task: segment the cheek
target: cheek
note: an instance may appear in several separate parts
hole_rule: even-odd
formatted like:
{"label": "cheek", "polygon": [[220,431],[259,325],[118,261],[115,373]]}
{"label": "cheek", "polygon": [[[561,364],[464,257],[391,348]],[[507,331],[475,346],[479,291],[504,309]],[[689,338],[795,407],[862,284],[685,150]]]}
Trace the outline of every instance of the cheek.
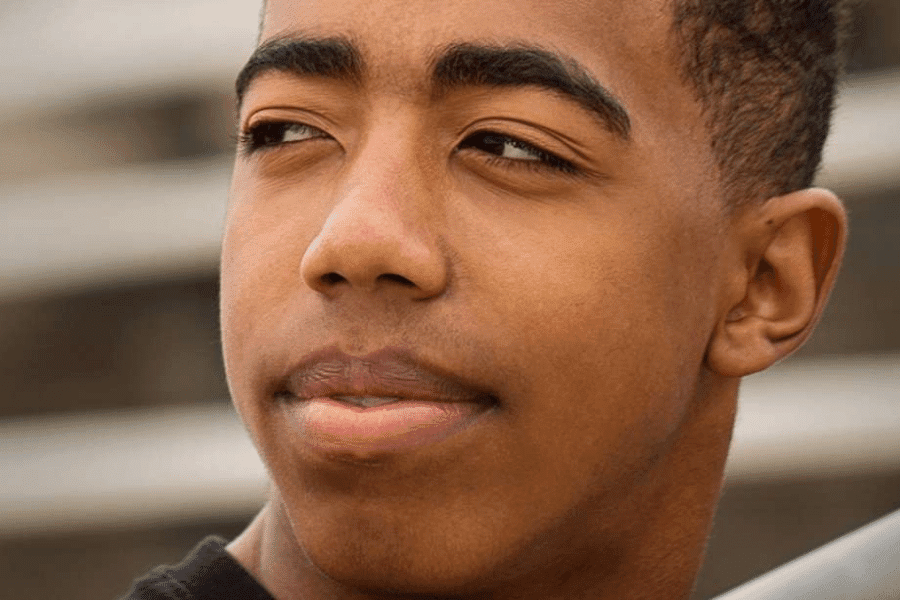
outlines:
{"label": "cheek", "polygon": [[[700,368],[710,325],[707,315],[712,295],[706,282],[712,259],[694,238],[700,236],[684,225],[690,215],[659,215],[637,221],[625,212],[556,222],[556,226],[517,230],[515,235],[505,236],[495,231],[482,255],[492,257],[492,276],[471,279],[484,283],[475,291],[491,299],[470,304],[487,307],[478,321],[494,331],[500,353],[508,359],[512,395],[529,399],[521,404],[521,418],[529,433],[528,441],[536,455],[559,455],[574,469],[626,471],[636,461],[646,461],[663,445],[682,421]],[[568,473],[569,480],[590,479],[590,473]]]}
{"label": "cheek", "polygon": [[299,264],[307,242],[301,233],[306,230],[298,226],[299,211],[291,210],[291,198],[277,190],[256,189],[241,183],[241,171],[237,167],[222,246],[220,297],[220,314],[226,374],[236,402],[240,402],[256,386],[262,373],[259,366],[272,358],[265,355],[273,345],[265,339],[275,330],[279,315],[296,294],[299,280]]}
{"label": "cheek", "polygon": [[671,344],[692,343],[699,335],[691,325],[706,312],[710,286],[702,281],[708,278],[713,261],[697,243],[702,236],[694,235],[676,221],[668,226],[665,218],[636,220],[608,215],[578,215],[576,220],[545,220],[542,226],[503,232],[495,228],[477,233],[478,243],[469,240],[458,246],[477,248],[477,255],[466,261],[476,273],[466,276],[472,286],[471,293],[484,297],[470,300],[472,305],[485,307],[487,321],[503,321],[502,328],[537,347],[588,347],[609,353],[635,350],[644,354],[653,349],[677,353],[685,348],[671,349]]}

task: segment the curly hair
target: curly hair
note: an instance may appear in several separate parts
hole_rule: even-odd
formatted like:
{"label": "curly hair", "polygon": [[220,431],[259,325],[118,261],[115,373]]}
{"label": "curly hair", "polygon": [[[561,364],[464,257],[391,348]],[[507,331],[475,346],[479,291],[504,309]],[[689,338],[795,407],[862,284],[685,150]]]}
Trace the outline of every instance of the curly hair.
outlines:
{"label": "curly hair", "polygon": [[842,65],[840,52],[849,11],[847,3],[841,0],[674,0],[673,30],[677,37],[683,79],[692,86],[703,109],[711,140],[711,148],[727,198],[732,205],[749,204],[811,185],[821,160],[822,150],[828,131],[836,93],[836,81]]}

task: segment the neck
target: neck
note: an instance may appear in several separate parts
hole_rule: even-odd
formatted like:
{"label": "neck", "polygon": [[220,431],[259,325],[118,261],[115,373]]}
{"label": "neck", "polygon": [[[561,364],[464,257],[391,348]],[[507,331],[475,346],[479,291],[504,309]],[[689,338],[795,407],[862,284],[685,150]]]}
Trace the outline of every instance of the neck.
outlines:
{"label": "neck", "polygon": [[628,534],[633,543],[627,546],[625,564],[616,583],[601,595],[585,596],[595,598],[628,598],[632,600],[660,600],[687,599],[691,593],[702,562],[715,511],[721,492],[724,470],[735,417],[739,379],[718,381],[717,389],[696,404],[693,414],[689,415],[667,454],[648,474],[630,506],[625,509],[622,521],[636,524]]}

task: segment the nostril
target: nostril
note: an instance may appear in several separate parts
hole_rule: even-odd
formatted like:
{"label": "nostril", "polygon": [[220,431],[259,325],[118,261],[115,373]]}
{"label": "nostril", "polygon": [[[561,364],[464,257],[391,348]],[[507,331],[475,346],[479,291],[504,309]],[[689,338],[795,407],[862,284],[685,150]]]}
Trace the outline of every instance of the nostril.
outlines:
{"label": "nostril", "polygon": [[[391,283],[399,285],[403,287],[416,287],[415,283],[409,279],[400,275],[392,273],[385,273],[376,277],[376,282],[381,283]],[[338,284],[347,283],[348,279],[342,275],[336,272],[330,272],[320,276],[321,284],[327,287],[332,287]]]}
{"label": "nostril", "polygon": [[328,286],[332,286],[341,283],[347,280],[340,274],[334,272],[330,272],[321,276],[322,283]]}
{"label": "nostril", "polygon": [[405,287],[414,287],[417,285],[405,277],[400,275],[391,273],[382,274],[377,277],[377,281],[397,283]]}

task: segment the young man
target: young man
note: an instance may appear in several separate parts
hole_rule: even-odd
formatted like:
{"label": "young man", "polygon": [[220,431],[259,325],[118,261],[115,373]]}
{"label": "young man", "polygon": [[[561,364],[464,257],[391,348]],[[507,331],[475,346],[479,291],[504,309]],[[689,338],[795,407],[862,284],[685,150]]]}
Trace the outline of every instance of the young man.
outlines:
{"label": "young man", "polygon": [[234,402],[272,475],[272,498],[246,532],[227,546],[210,540],[182,565],[139,579],[128,598],[307,599],[686,599],[699,566],[720,489],[741,377],[766,368],[801,345],[820,315],[840,261],[846,226],[842,204],[828,191],[809,188],[828,126],[836,68],[837,9],[831,1],[770,0],[440,0],[270,0],[265,10],[260,45],[238,78],[240,149],[236,161],[222,259],[222,327],[227,374]]}

